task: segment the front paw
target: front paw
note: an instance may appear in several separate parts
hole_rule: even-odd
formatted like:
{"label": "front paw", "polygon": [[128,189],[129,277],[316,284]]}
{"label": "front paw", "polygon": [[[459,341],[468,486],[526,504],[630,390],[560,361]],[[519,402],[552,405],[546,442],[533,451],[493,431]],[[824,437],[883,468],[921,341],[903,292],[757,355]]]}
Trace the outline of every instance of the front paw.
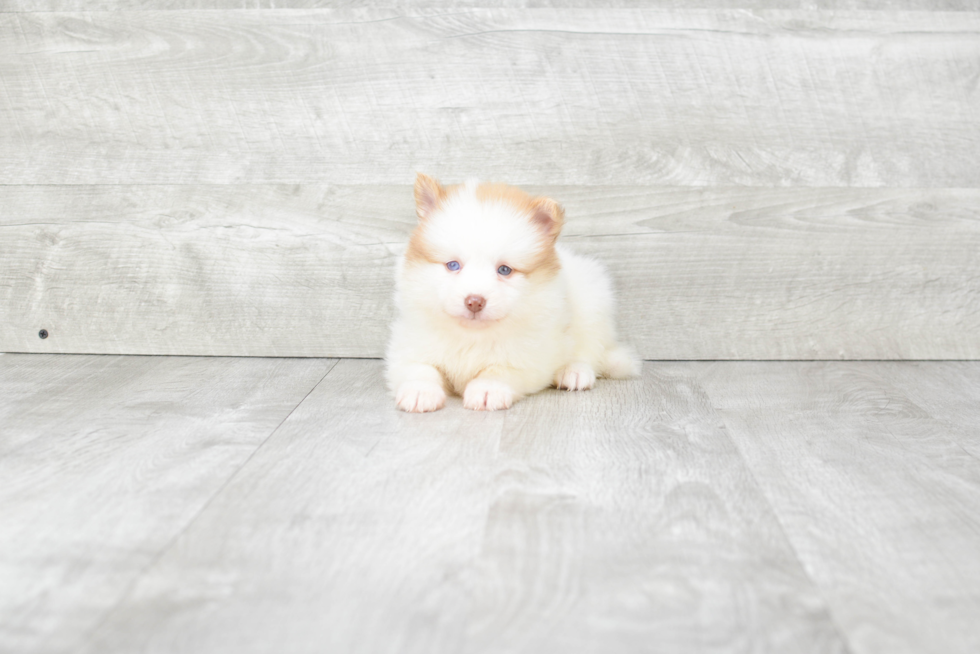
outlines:
{"label": "front paw", "polygon": [[409,381],[401,384],[398,388],[396,394],[396,403],[399,409],[408,412],[429,412],[438,410],[444,407],[446,396],[445,391],[439,384],[423,381]]}
{"label": "front paw", "polygon": [[595,385],[596,377],[594,370],[587,363],[581,362],[573,362],[558,371],[555,376],[555,385],[558,389],[577,390],[586,390],[590,389]]}
{"label": "front paw", "polygon": [[508,409],[514,402],[515,394],[511,387],[500,381],[481,379],[474,379],[467,384],[463,397],[463,405],[466,409],[489,411]]}

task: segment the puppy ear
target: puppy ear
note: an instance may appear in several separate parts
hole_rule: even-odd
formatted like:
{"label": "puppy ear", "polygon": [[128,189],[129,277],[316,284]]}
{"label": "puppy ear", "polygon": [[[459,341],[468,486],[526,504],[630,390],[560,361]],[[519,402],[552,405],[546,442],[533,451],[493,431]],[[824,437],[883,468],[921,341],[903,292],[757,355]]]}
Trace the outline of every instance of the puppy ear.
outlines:
{"label": "puppy ear", "polygon": [[422,173],[417,173],[414,190],[414,195],[417,214],[419,221],[423,221],[429,218],[445,197],[445,189],[434,179]]}
{"label": "puppy ear", "polygon": [[553,242],[558,236],[562,228],[564,221],[564,209],[555,201],[549,198],[537,198],[532,203],[532,212],[531,223],[543,233],[545,237]]}

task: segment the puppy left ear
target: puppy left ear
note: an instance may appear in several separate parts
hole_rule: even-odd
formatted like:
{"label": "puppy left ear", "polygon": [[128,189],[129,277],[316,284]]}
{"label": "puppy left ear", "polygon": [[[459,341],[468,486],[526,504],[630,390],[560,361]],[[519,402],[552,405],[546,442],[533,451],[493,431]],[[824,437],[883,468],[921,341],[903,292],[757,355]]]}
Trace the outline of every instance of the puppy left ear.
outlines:
{"label": "puppy left ear", "polygon": [[555,201],[549,198],[537,198],[532,203],[532,214],[531,221],[546,237],[552,241],[556,240],[562,228],[564,221],[564,209]]}

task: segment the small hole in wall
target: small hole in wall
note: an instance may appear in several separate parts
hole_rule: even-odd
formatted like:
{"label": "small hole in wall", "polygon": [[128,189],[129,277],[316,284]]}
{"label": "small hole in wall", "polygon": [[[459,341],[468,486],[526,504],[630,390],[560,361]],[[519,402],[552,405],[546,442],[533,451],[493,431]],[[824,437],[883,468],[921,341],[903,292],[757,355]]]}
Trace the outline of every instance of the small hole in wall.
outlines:
{"label": "small hole in wall", "polygon": [[41,339],[45,339],[48,338],[48,331],[45,329],[41,329],[38,334]]}

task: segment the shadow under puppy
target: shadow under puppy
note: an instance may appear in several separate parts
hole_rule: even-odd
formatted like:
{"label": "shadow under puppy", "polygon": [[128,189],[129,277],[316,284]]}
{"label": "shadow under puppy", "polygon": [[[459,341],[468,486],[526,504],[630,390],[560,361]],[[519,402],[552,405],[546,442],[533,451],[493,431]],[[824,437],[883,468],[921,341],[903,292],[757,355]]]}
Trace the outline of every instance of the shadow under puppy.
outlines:
{"label": "shadow under puppy", "polygon": [[624,378],[639,374],[639,361],[617,341],[613,322],[614,300],[610,279],[601,264],[555,245],[564,221],[564,210],[553,199],[531,197],[519,189],[499,184],[469,183],[446,187],[420,173],[414,186],[418,222],[396,273],[396,304],[398,312],[387,352],[387,381],[400,409],[411,412],[436,411],[444,406],[447,390],[462,396],[465,408],[477,410],[505,409],[524,396],[551,386],[573,390],[592,388],[597,377]]}

